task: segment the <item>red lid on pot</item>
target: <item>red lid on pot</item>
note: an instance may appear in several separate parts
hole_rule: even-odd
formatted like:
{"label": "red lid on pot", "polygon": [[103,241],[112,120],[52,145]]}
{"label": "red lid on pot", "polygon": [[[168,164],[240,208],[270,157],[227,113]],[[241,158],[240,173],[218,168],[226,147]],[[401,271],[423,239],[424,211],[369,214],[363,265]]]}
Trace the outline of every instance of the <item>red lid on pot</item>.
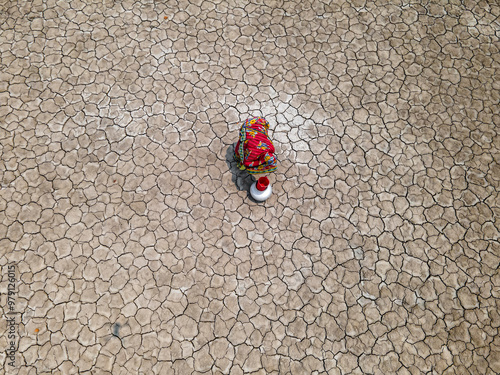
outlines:
{"label": "red lid on pot", "polygon": [[262,191],[266,190],[269,185],[269,179],[266,177],[260,177],[257,182],[256,185],[257,190]]}

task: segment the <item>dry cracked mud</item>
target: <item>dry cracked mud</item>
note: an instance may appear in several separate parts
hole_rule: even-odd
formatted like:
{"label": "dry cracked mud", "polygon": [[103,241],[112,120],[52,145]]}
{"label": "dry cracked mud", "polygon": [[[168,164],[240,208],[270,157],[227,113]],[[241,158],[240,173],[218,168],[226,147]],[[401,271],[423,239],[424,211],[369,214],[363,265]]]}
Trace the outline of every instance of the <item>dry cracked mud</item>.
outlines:
{"label": "dry cracked mud", "polygon": [[[8,348],[8,266],[15,267],[16,355],[13,369],[4,350],[0,351],[0,361],[7,373],[37,374],[500,374],[500,134],[499,5],[497,1],[372,1],[174,0],[0,1],[0,237],[1,295],[0,348]],[[231,155],[241,121],[256,114],[267,117],[280,166],[271,177],[274,193],[266,203],[254,203],[246,193],[253,178],[237,170]]]}

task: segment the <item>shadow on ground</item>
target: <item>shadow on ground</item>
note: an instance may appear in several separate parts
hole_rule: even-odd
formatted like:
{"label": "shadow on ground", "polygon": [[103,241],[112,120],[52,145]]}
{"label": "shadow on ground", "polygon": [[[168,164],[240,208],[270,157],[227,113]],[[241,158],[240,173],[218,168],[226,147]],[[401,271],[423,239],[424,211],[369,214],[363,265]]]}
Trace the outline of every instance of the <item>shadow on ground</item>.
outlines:
{"label": "shadow on ground", "polygon": [[226,162],[228,167],[232,174],[232,181],[235,185],[239,191],[247,191],[247,196],[251,201],[255,203],[259,203],[251,197],[250,192],[250,187],[255,180],[255,178],[246,171],[238,169],[237,163],[234,157],[234,153],[236,142],[227,148],[226,155]]}

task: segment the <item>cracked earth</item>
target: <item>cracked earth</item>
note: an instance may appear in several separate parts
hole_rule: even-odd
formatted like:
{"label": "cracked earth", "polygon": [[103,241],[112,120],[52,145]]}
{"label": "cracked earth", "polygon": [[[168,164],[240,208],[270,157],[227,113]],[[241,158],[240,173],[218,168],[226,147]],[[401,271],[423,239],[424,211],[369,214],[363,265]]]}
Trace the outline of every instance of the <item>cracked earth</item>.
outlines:
{"label": "cracked earth", "polygon": [[[6,316],[7,265],[16,266],[17,353],[15,370],[10,368],[3,348],[0,360],[7,373],[32,374],[500,374],[500,168],[499,65],[500,7],[496,1],[335,1],[174,1],[0,1],[0,222],[1,310]],[[278,171],[270,176],[274,194],[263,204],[252,201],[247,192],[253,178],[238,170],[232,156],[241,120],[259,115],[269,120],[279,162]],[[0,335],[0,348],[9,346],[5,334]],[[6,333],[7,323],[2,316],[0,331]]]}

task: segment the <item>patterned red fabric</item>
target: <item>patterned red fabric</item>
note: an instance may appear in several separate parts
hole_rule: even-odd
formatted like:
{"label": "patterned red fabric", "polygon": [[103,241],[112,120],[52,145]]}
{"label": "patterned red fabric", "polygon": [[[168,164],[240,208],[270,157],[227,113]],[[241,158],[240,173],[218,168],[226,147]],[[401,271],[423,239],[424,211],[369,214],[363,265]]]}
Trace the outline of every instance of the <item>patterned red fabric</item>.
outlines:
{"label": "patterned red fabric", "polygon": [[235,148],[235,158],[238,162],[238,166],[241,170],[245,169],[252,174],[274,172],[277,167],[277,160],[274,154],[275,150],[274,146],[268,135],[269,124],[263,117],[254,117],[245,121],[240,130],[240,137]]}

